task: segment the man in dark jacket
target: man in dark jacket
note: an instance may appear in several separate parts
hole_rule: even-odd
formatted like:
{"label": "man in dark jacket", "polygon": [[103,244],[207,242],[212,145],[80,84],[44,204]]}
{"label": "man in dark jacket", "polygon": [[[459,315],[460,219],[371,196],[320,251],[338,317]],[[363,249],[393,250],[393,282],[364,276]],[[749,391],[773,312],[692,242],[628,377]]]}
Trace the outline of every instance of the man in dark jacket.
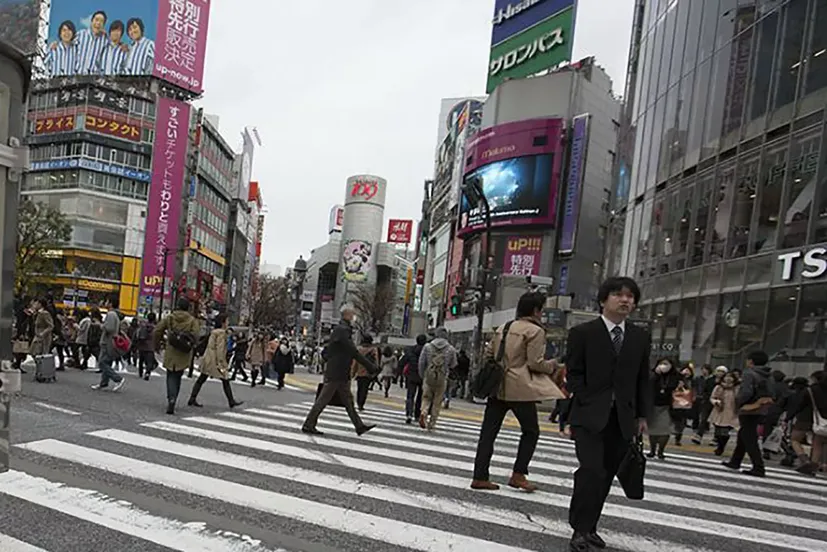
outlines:
{"label": "man in dark jacket", "polygon": [[354,360],[366,368],[371,374],[379,371],[376,365],[359,352],[353,340],[353,330],[352,323],[355,313],[352,306],[346,304],[341,307],[341,322],[333,331],[327,347],[327,358],[324,378],[324,382],[315,402],[302,426],[302,433],[317,435],[323,434],[315,428],[319,417],[324,409],[337,394],[344,405],[358,435],[362,435],[373,429],[376,425],[366,425],[359,416],[355,408],[350,382],[351,365]]}
{"label": "man in dark jacket", "polygon": [[745,453],[749,455],[752,465],[751,470],[743,470],[744,474],[759,477],[765,477],[765,466],[758,440],[758,428],[772,403],[772,388],[770,380],[771,371],[768,365],[768,355],[763,351],[754,351],[747,357],[747,367],[735,399],[736,404],[739,414],[739,428],[736,447],[729,461],[722,462],[725,467],[735,470],[740,469]]}
{"label": "man in dark jacket", "polygon": [[421,354],[427,342],[427,336],[421,333],[416,339],[416,345],[408,349],[400,361],[399,367],[406,379],[407,392],[406,403],[406,423],[411,424],[413,418],[418,420],[421,415],[421,409],[423,389],[423,382],[418,370],[419,360]]}

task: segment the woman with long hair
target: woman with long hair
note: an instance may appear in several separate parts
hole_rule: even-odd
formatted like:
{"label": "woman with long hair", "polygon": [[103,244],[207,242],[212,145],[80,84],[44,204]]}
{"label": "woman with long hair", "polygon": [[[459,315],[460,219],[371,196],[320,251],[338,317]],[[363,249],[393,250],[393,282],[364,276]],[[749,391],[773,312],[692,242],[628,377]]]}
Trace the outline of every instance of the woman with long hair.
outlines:
{"label": "woman with long hair", "polygon": [[651,459],[657,455],[659,459],[665,459],[665,447],[674,428],[671,413],[674,391],[678,388],[680,377],[673,360],[668,358],[661,358],[655,365],[651,382],[653,391],[653,405],[652,410],[647,419],[650,447],[648,455]]}
{"label": "woman with long hair", "polygon": [[224,393],[228,401],[229,407],[233,408],[241,405],[244,401],[236,401],[233,396],[231,385],[229,379],[227,316],[219,313],[215,320],[215,328],[210,334],[205,352],[200,365],[200,374],[194,385],[188,402],[188,406],[203,407],[197,401],[197,397],[204,383],[211,377],[221,380]]}

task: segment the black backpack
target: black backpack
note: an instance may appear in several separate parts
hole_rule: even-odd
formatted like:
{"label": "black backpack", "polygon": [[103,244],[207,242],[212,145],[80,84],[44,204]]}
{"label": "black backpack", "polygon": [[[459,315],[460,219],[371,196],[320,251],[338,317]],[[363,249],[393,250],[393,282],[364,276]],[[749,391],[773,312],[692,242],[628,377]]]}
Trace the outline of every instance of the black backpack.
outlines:
{"label": "black backpack", "polygon": [[502,362],[505,354],[505,344],[508,332],[513,321],[506,323],[504,328],[502,337],[495,357],[486,360],[479,371],[473,379],[472,384],[472,392],[475,397],[481,399],[495,397],[499,391],[501,387],[505,370]]}
{"label": "black backpack", "polygon": [[187,354],[191,353],[195,347],[196,339],[190,332],[175,330],[168,330],[167,341],[168,345],[177,351]]}

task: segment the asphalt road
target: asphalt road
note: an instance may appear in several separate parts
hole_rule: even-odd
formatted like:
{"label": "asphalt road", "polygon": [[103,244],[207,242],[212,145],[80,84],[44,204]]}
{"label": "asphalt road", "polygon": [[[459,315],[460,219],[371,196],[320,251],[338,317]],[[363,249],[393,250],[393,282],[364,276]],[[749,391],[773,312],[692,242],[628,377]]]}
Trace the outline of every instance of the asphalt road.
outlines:
{"label": "asphalt road", "polygon": [[[298,429],[313,397],[308,391],[261,389],[234,383],[235,396],[246,403],[238,410],[228,411],[219,383],[207,383],[200,399],[204,409],[181,407],[175,416],[165,416],[164,377],[144,382],[131,375],[122,393],[91,391],[96,374],[68,371],[54,384],[24,383],[24,393],[12,404],[13,469],[0,477],[0,552],[98,552],[102,549],[123,552],[278,552],[392,552],[410,550],[434,552],[567,551],[567,509],[575,460],[571,441],[545,430],[533,462],[531,477],[542,489],[531,496],[505,488],[492,494],[468,490],[479,423],[466,414],[444,419],[433,434],[405,424],[398,407],[378,397],[372,398],[364,417],[381,425],[367,436],[357,437],[342,409],[327,409],[319,425],[324,437],[306,437]],[[771,468],[767,480],[755,480],[723,470],[712,457],[672,450],[666,461],[652,461],[648,467],[646,501],[625,500],[619,488],[614,489],[600,524],[610,549],[634,552],[788,551],[827,552],[827,480],[804,478],[781,468]],[[493,479],[506,480],[519,436],[510,427],[502,432],[492,466]],[[185,380],[181,404],[185,404],[192,380]]]}

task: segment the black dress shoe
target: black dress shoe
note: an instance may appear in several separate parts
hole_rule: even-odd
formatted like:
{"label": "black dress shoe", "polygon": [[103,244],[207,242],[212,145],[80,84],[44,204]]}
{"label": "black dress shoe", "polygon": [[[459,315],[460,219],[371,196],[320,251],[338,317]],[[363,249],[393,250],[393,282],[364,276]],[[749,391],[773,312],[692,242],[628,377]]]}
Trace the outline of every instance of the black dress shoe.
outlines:
{"label": "black dress shoe", "polygon": [[302,433],[311,435],[315,435],[320,436],[324,433],[320,431],[315,428],[311,428],[303,427],[301,429]]}
{"label": "black dress shoe", "polygon": [[732,470],[736,471],[740,469],[740,466],[737,466],[733,464],[729,461],[723,461],[722,464],[725,467],[731,470]]}
{"label": "black dress shoe", "polygon": [[592,552],[594,549],[593,545],[590,542],[586,533],[575,532],[571,539],[569,544],[569,548],[570,552]]}
{"label": "black dress shoe", "polygon": [[364,425],[359,428],[356,429],[356,431],[357,435],[361,436],[365,434],[376,427],[375,423],[369,425]]}
{"label": "black dress shoe", "polygon": [[742,470],[742,474],[754,477],[758,477],[762,478],[766,477],[766,475],[765,470],[753,468],[749,470]]}
{"label": "black dress shoe", "polygon": [[594,547],[600,549],[605,549],[607,545],[603,539],[595,532],[591,532],[586,535],[586,540]]}

